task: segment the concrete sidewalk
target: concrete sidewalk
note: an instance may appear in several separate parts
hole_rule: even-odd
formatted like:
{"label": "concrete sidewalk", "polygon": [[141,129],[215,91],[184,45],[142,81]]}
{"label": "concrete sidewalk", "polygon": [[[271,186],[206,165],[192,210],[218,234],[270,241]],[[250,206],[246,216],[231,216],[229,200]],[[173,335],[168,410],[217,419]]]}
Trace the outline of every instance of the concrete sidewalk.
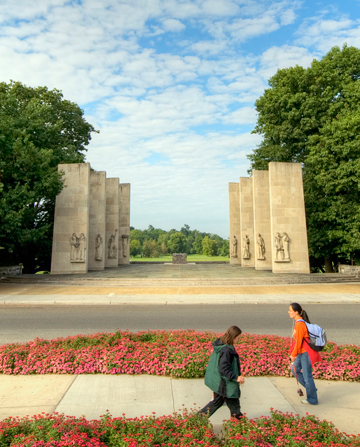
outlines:
{"label": "concrete sidewalk", "polygon": [[258,303],[289,303],[298,300],[304,303],[360,303],[360,284],[303,284],[235,286],[191,287],[186,286],[166,287],[127,287],[92,285],[94,286],[27,284],[0,284],[0,305],[90,305],[156,304],[221,304]]}
{"label": "concrete sidewalk", "polygon": [[[10,416],[20,416],[33,415],[43,412],[50,413],[54,411],[75,416],[84,416],[89,419],[95,419],[108,411],[114,416],[138,417],[144,415],[167,415],[183,409],[198,409],[203,406],[211,399],[212,393],[204,384],[203,379],[173,379],[165,377],[142,375],[102,375],[46,375],[12,376],[2,375],[0,383],[0,420]],[[315,380],[319,395],[319,406],[302,405],[296,390],[296,383],[294,378],[269,377],[247,378],[246,383],[242,386],[241,409],[250,419],[270,414],[270,407],[285,412],[291,412],[304,416],[307,412],[320,418],[332,421],[339,430],[351,434],[360,433],[360,383]],[[216,431],[220,431],[222,421],[229,418],[228,407],[223,407],[210,418]]]}

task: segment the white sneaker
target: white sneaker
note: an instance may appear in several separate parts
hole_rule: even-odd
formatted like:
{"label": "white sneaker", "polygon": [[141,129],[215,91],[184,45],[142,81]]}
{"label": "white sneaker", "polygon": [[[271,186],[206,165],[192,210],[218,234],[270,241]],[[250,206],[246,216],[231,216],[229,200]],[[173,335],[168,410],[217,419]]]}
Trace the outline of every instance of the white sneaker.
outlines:
{"label": "white sneaker", "polygon": [[304,400],[301,400],[301,403],[306,405],[310,405],[310,404],[306,399],[302,399]]}

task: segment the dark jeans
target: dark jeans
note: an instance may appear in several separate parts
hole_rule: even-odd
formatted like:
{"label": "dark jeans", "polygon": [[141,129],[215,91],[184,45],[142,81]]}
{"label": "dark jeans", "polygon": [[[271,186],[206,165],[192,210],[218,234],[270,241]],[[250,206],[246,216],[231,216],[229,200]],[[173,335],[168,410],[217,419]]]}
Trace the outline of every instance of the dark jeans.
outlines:
{"label": "dark jeans", "polygon": [[297,378],[299,383],[306,388],[307,400],[309,403],[314,405],[318,404],[317,391],[313,378],[312,373],[312,368],[309,356],[307,352],[298,354],[292,367],[292,372],[295,377],[294,371],[294,367],[296,370]]}
{"label": "dark jeans", "polygon": [[231,417],[234,417],[238,419],[242,417],[243,415],[240,410],[240,402],[239,398],[230,398],[224,397],[214,392],[214,399],[211,401],[203,408],[198,412],[209,416],[209,417],[217,411],[223,404],[225,402],[229,409]]}

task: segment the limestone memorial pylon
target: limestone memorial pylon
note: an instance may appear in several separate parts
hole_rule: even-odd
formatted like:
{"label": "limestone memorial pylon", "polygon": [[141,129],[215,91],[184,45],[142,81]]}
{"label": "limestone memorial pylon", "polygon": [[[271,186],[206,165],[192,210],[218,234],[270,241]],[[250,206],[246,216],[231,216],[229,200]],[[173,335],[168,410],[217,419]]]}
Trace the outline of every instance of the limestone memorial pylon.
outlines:
{"label": "limestone memorial pylon", "polygon": [[[116,267],[120,264],[126,264],[130,263],[128,238],[130,234],[130,184],[126,184],[125,191],[122,196],[122,189],[118,178],[107,178],[104,171],[91,171],[89,162],[80,164],[59,164],[58,170],[64,172],[64,188],[56,198],[52,252],[51,273],[58,274],[86,273],[90,270],[102,270],[106,267]],[[121,250],[121,263],[118,259]]]}
{"label": "limestone memorial pylon", "polygon": [[[258,270],[271,270],[275,273],[310,273],[304,197],[301,164],[297,163],[278,163],[270,162],[268,171],[253,170],[251,178],[240,178],[239,183],[229,183],[230,225],[230,264],[240,264],[244,267],[254,267]],[[233,243],[235,239],[240,242],[241,246],[234,257]],[[238,190],[238,204],[236,194]],[[238,259],[240,253],[241,260]]]}
{"label": "limestone memorial pylon", "polygon": [[229,199],[230,221],[230,235],[230,263],[233,264],[241,265],[241,254],[242,248],[241,248],[240,225],[240,211],[239,188],[239,183],[229,183]]}
{"label": "limestone memorial pylon", "polygon": [[254,236],[253,223],[254,219],[253,206],[253,196],[252,179],[241,177],[239,183],[240,216],[240,232],[242,243],[242,266],[247,267],[255,267],[255,251]]}
{"label": "limestone memorial pylon", "polygon": [[118,259],[118,264],[129,264],[130,258],[130,183],[120,183],[119,188],[119,236]]}
{"label": "limestone memorial pylon", "polygon": [[309,260],[304,197],[302,175],[302,168],[300,163],[287,163],[271,162],[269,165],[269,185],[271,224],[271,231],[273,236],[272,243],[273,258],[272,259],[272,271],[275,273],[294,273],[309,273]]}
{"label": "limestone memorial pylon", "polygon": [[106,228],[105,239],[106,243],[105,250],[105,267],[118,267],[118,250],[119,242],[118,238],[119,230],[119,178],[107,178],[105,183],[106,197]]}
{"label": "limestone memorial pylon", "polygon": [[255,262],[255,270],[272,270],[272,244],[270,212],[269,187],[269,171],[254,170],[252,173],[253,197],[254,221],[254,235],[256,247]]}
{"label": "limestone memorial pylon", "polygon": [[106,193],[105,188],[106,172],[102,171],[90,171],[90,197],[89,220],[89,270],[103,270],[105,265],[104,243],[106,219]]}

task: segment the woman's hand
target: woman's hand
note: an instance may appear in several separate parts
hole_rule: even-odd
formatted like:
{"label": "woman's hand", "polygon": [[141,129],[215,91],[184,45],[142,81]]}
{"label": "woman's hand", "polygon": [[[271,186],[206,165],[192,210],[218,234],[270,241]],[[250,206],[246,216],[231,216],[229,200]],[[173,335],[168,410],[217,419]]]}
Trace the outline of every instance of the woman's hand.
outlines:
{"label": "woman's hand", "polygon": [[237,381],[238,383],[243,384],[244,384],[245,380],[245,379],[241,374],[239,377],[238,375]]}
{"label": "woman's hand", "polygon": [[296,358],[297,357],[295,357],[291,355],[290,358],[291,362],[294,362]]}

